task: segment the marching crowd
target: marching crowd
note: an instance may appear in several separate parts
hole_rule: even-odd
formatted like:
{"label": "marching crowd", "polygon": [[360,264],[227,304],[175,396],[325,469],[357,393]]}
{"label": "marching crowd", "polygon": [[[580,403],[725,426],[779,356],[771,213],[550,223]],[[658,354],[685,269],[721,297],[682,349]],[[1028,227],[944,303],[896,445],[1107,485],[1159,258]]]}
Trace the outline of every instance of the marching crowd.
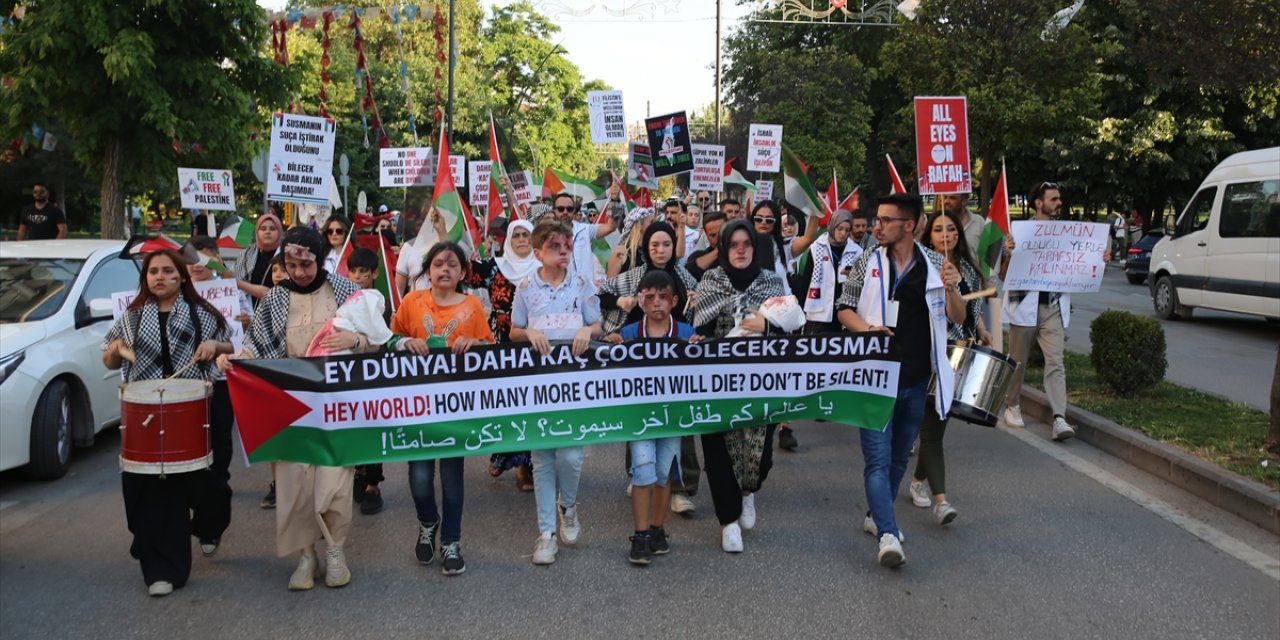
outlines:
{"label": "marching crowd", "polygon": [[[859,430],[867,505],[863,529],[878,540],[877,562],[891,568],[906,561],[893,506],[917,439],[920,453],[908,487],[911,500],[946,526],[958,516],[947,497],[943,443],[953,383],[947,341],[965,341],[998,347],[1002,329],[977,293],[996,278],[983,279],[975,251],[984,219],[967,209],[967,196],[946,196],[940,208],[926,216],[919,196],[890,194],[865,212],[834,211],[824,225],[777,201],[713,201],[709,194],[627,211],[613,190],[606,214],[593,223],[583,220],[579,200],[565,193],[530,208],[525,217],[490,227],[502,248],[485,258],[447,240],[441,215],[427,208],[407,224],[393,279],[405,298],[378,330],[350,331],[327,328],[340,309],[373,285],[380,264],[371,250],[357,248],[339,263],[353,224],[336,214],[317,229],[285,226],[270,212],[256,218],[255,241],[233,268],[244,299],[245,346],[234,354],[226,322],[191,284],[216,275],[173,250],[143,255],[138,295],[103,340],[103,362],[129,382],[177,376],[211,383],[212,467],[162,476],[123,472],[122,484],[132,545],[151,596],[163,596],[184,585],[191,571],[193,535],[203,555],[214,556],[230,520],[231,409],[225,376],[239,358],[302,358],[316,348],[364,353],[445,349],[461,352],[482,343],[523,342],[543,354],[559,341],[581,354],[591,341],[621,342],[659,337],[693,341],[786,332],[759,309],[768,300],[791,295],[804,312],[804,332],[879,332],[891,335],[891,356],[901,363],[893,415],[884,431]],[[705,472],[726,553],[743,552],[743,532],[756,524],[755,496],[770,473],[774,445],[794,450],[798,440],[789,425],[767,425],[701,435],[701,461],[693,437],[630,441],[626,466],[634,523],[627,559],[640,566],[671,550],[663,524],[668,513],[692,511],[691,496]],[[278,555],[299,557],[287,587],[308,590],[320,576],[330,588],[347,584],[352,576],[343,552],[357,503],[366,515],[381,510],[382,466],[332,467],[283,461],[273,464],[273,482],[262,507],[275,508]],[[554,564],[559,550],[580,540],[583,516],[577,501],[584,452],[582,446],[492,455],[487,469],[494,477],[514,468],[518,486],[535,494],[537,532],[533,564]],[[424,566],[438,560],[446,576],[465,572],[461,546],[464,500],[463,457],[410,462],[408,476],[417,517],[416,558]],[[1054,412],[1053,439],[1072,437],[1065,415],[1062,338],[1071,305],[1066,294],[1005,291],[1012,357],[1022,363],[1035,337],[1045,352],[1045,385]],[[1041,183],[1028,195],[1038,217],[1056,217],[1062,202],[1056,184]],[[1019,427],[1020,366],[1003,416],[1008,427]],[[593,252],[592,243],[616,231],[621,237],[605,265]],[[194,237],[190,247],[212,259],[218,248],[208,237]]]}

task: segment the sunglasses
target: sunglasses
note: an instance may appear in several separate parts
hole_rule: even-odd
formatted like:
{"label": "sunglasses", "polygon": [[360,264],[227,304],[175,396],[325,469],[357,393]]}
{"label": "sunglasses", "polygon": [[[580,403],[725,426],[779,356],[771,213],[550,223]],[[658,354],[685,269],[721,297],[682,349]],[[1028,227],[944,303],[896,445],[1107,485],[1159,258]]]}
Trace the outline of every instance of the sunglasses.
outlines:
{"label": "sunglasses", "polygon": [[576,208],[571,206],[566,207],[562,206],[557,206],[553,209],[557,212],[568,213],[576,212]]}
{"label": "sunglasses", "polygon": [[754,216],[752,219],[755,223],[760,224],[774,225],[776,222],[776,218],[759,216]]}
{"label": "sunglasses", "polygon": [[346,230],[341,228],[330,228],[325,231],[326,235],[341,235],[346,233]]}

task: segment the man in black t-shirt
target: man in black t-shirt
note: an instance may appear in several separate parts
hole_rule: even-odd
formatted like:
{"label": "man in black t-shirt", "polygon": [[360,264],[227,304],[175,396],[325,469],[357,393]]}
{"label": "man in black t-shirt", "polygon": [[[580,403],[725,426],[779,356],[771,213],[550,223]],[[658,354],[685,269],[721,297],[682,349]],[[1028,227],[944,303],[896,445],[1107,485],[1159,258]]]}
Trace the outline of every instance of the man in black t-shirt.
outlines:
{"label": "man in black t-shirt", "polygon": [[34,203],[23,208],[19,217],[19,225],[17,235],[17,240],[37,240],[60,239],[65,238],[67,232],[66,219],[64,212],[55,205],[49,203],[50,192],[46,184],[40,183],[35,183],[32,190]]}

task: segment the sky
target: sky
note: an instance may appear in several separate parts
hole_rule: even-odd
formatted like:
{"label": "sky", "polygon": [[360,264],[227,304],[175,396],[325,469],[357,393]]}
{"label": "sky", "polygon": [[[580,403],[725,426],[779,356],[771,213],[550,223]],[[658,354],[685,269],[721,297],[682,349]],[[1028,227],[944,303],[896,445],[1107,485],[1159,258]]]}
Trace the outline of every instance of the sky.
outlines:
{"label": "sky", "polygon": [[[634,123],[646,117],[646,112],[657,115],[711,105],[714,101],[715,21],[715,0],[532,0],[533,5],[563,28],[554,40],[566,50],[568,59],[577,65],[585,80],[598,79],[623,92],[627,121]],[[750,12],[751,5],[739,5],[737,0],[722,0],[722,38]],[[615,17],[609,13],[636,6],[649,7],[640,9],[635,17]],[[274,10],[282,9],[285,0],[259,0],[259,5]],[[511,4],[512,0],[480,0],[486,9]]]}

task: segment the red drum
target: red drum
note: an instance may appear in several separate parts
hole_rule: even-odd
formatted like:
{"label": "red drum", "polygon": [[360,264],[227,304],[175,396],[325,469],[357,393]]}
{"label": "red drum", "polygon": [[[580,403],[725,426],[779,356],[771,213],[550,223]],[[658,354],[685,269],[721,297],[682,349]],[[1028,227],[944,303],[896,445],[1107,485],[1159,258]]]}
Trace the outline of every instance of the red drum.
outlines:
{"label": "red drum", "polygon": [[141,474],[162,475],[169,473],[181,473],[208,468],[212,462],[209,429],[210,417],[209,400],[212,393],[212,384],[203,380],[173,379],[166,383],[162,380],[147,380],[121,385],[120,394],[122,403],[121,432],[122,449],[120,463],[122,471]]}

